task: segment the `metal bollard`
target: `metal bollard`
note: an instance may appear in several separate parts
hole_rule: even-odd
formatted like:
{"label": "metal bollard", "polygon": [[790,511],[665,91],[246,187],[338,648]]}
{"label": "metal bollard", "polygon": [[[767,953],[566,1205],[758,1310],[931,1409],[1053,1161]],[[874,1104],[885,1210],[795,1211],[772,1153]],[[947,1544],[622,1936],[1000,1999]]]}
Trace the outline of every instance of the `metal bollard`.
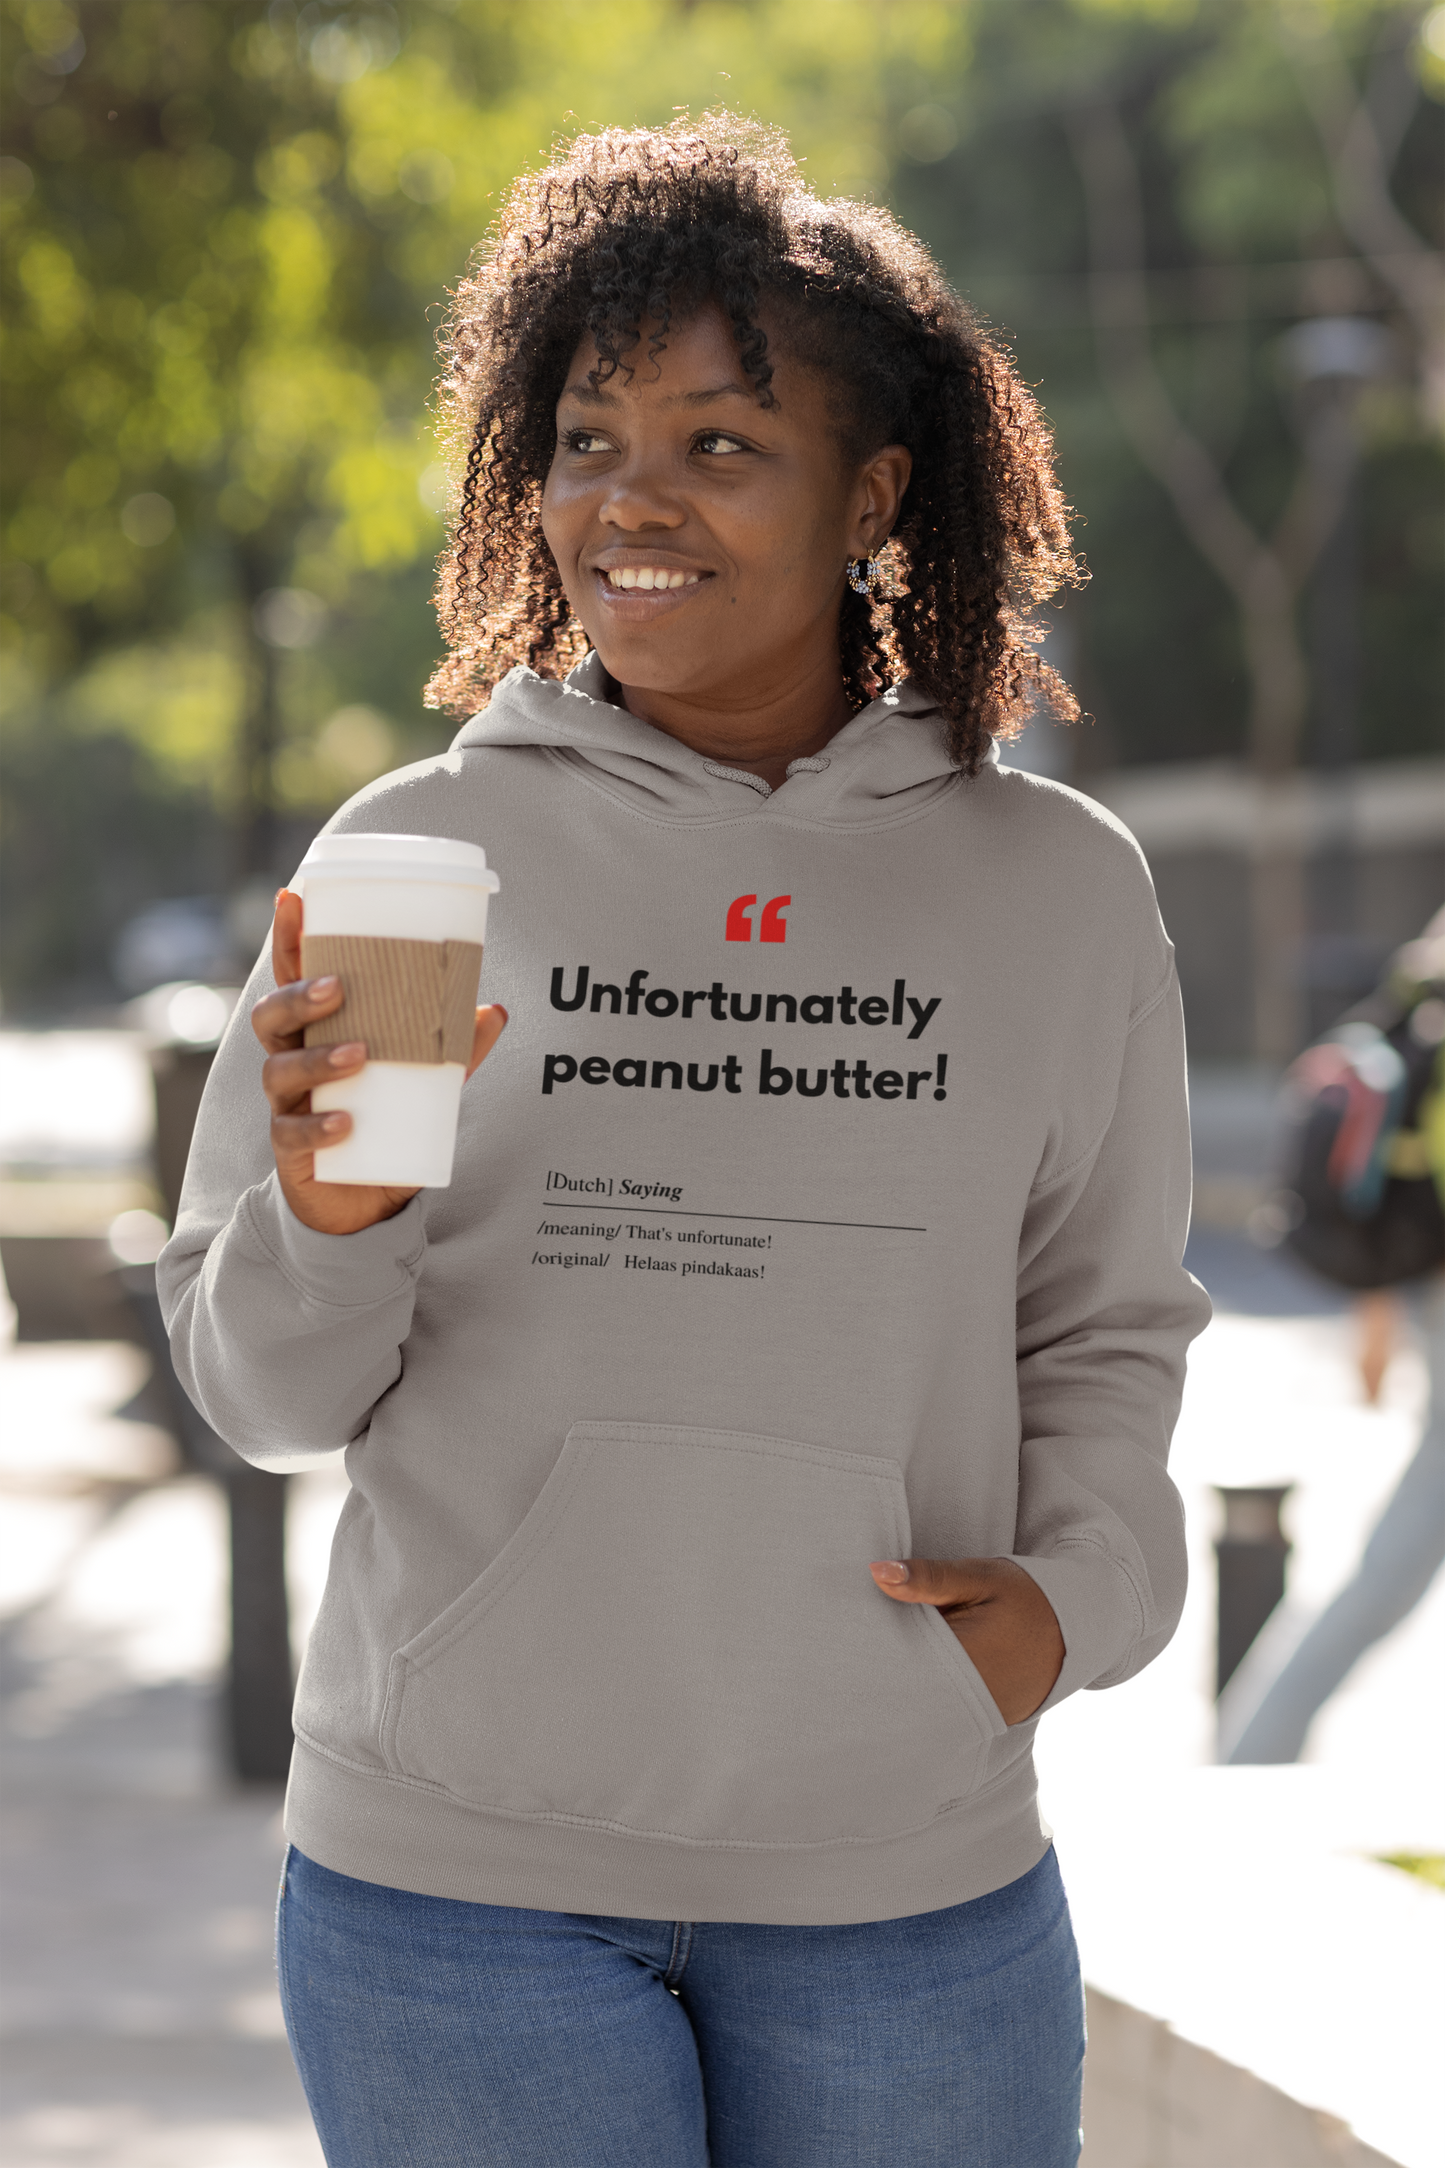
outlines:
{"label": "metal bollard", "polygon": [[152,1045],[150,1055],[156,1118],[154,1154],[157,1182],[164,1200],[167,1220],[174,1227],[192,1137],[201,1099],[214,1059],[215,1047],[163,1044]]}
{"label": "metal bollard", "polygon": [[[251,1466],[225,1444],[193,1406],[175,1376],[151,1267],[127,1268],[121,1276],[170,1404],[172,1427],[188,1464],[216,1478],[227,1495],[230,1539],[230,1640],[224,1708],[227,1749],[234,1774],[244,1781],[281,1782],[287,1777],[292,1747],[291,1712],[293,1685],[285,1563],[287,1477]],[[194,1124],[215,1051],[214,1046],[157,1044],[150,1050],[156,1108],[156,1172],[170,1222],[174,1226]]]}
{"label": "metal bollard", "polygon": [[168,1406],[169,1421],[187,1466],[218,1480],[227,1497],[230,1538],[230,1635],[225,1696],[225,1731],[232,1772],[243,1781],[282,1782],[287,1777],[292,1746],[291,1713],[293,1686],[285,1564],[286,1476],[253,1467],[230,1449],[193,1406],[176,1377],[155,1286],[154,1266],[123,1267],[119,1275]]}
{"label": "metal bollard", "polygon": [[291,1714],[294,1688],[285,1569],[287,1477],[253,1467],[233,1455],[235,1469],[225,1478],[229,1501],[231,1638],[226,1701],[227,1730],[234,1774],[246,1781],[284,1782],[289,1770],[293,1741]]}
{"label": "metal bollard", "polygon": [[1224,1505],[1224,1531],[1215,1546],[1218,1572],[1218,1610],[1216,1695],[1222,1692],[1272,1612],[1283,1597],[1290,1545],[1280,1525],[1281,1508],[1293,1485],[1267,1488],[1215,1488]]}

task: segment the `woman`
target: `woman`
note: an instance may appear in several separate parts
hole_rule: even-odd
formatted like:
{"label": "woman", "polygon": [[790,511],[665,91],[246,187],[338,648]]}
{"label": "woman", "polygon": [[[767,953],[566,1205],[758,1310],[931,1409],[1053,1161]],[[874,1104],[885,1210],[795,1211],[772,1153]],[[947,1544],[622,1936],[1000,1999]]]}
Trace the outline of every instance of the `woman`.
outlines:
{"label": "woman", "polygon": [[920,246],[881,211],[809,197],[783,145],[716,120],[585,140],[516,190],[447,327],[445,393],[463,484],[439,593],[449,652],[430,693],[466,720],[450,753],[371,785],[334,825],[483,840],[503,876],[453,1185],[423,1195],[316,1184],[312,1162],[348,1118],[309,1112],[310,1087],[366,1053],[301,1045],[342,991],[300,979],[298,899],[279,900],[270,980],[220,1053],[163,1279],[179,1369],[212,1422],[249,1458],[344,1448],[351,1486],[298,1696],[279,1957],[292,2043],[331,2163],[780,2167],[1059,2168],[1077,2157],[1083,2010],[1071,1930],[1031,1771],[1033,1722],[1068,1692],[1130,1677],[1169,1639],[1185,1586],[1179,1505],[1163,1469],[1188,1344],[1207,1306],[1180,1264],[1190,1181],[1178,997],[1147,874],[1131,839],[1097,807],[991,758],[1038,697],[1071,706],[1033,650],[1027,607],[1076,576],[1046,430],[1031,397]]}

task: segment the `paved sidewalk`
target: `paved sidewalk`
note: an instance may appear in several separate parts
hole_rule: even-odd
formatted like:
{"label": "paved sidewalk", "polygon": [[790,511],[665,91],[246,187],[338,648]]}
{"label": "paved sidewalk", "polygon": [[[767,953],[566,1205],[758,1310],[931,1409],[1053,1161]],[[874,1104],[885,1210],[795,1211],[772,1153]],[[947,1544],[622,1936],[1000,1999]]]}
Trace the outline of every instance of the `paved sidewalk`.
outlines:
{"label": "paved sidewalk", "polygon": [[[3,1615],[9,1965],[0,2018],[9,2070],[0,2155],[13,2168],[319,2168],[320,2158],[282,2036],[270,1957],[271,1912],[281,1844],[278,1795],[230,1790],[216,1775],[211,1694],[222,1647],[224,1529],[219,1499],[202,1479],[169,1474],[165,1436],[116,1414],[142,1382],[142,1358],[124,1345],[12,1347],[0,1360],[0,1604]],[[1293,1479],[1296,1599],[1319,1603],[1347,1570],[1369,1517],[1408,1451],[1421,1378],[1411,1356],[1396,1362],[1381,1409],[1360,1406],[1341,1312],[1226,1237],[1200,1238],[1201,1268],[1223,1299],[1221,1317],[1197,1350],[1175,1464],[1191,1507],[1196,1576],[1184,1625],[1172,1648],[1136,1682],[1107,1694],[1078,1696],[1044,1726],[1040,1755],[1045,1797],[1076,1898],[1086,1969],[1111,1994],[1155,2008],[1198,2039],[1228,1996],[1229,1934],[1216,1935],[1214,1987],[1204,2012],[1186,1995],[1189,1949],[1175,1951],[1176,1977],[1159,1957],[1158,1892],[1137,1876],[1134,1914],[1120,1913],[1119,1826],[1106,1803],[1132,1786],[1248,1781],[1272,1772],[1211,1771],[1212,1483]],[[1357,1673],[1317,1728],[1309,1758],[1322,1772],[1375,1768],[1404,1799],[1442,1786],[1442,1746],[1420,1723],[1445,1671],[1445,1584]],[[1233,2059],[1297,2069],[1312,2105],[1347,2112],[1319,2092],[1349,2062],[1349,2115],[1365,2137],[1412,2168],[1432,2160],[1428,2108],[1391,2118],[1371,2105],[1399,2087],[1387,2063],[1373,2073],[1351,2060],[1349,1996],[1337,1999],[1339,2050],[1273,2020],[1255,1979],[1252,2028],[1234,2028]],[[295,1480],[291,1529],[295,1611],[303,1635],[315,1608],[342,1479],[329,1469]],[[1173,1868],[1190,1888],[1178,1921],[1209,1924],[1202,1888],[1213,1810],[1181,1806]],[[1250,1965],[1246,1911],[1262,1902],[1258,1876],[1240,1887],[1239,1961]],[[1390,1916],[1436,1900],[1403,1879]],[[1339,1980],[1368,1968],[1369,1951],[1339,1949]],[[1440,1847],[1404,1815],[1396,1843]],[[1362,1864],[1380,1890],[1393,1891],[1392,1870]],[[1230,1810],[1232,1856],[1241,1857],[1240,1817]],[[1159,1841],[1150,1857],[1168,1874],[1171,1846]],[[1277,1844],[1280,1814],[1260,1807]]]}
{"label": "paved sidewalk", "polygon": [[[1216,1319],[1195,1347],[1170,1467],[1185,1499],[1190,1544],[1191,1592],[1175,1640],[1137,1679],[1105,1693],[1076,1695],[1042,1725],[1037,1752],[1044,1809],[1054,1826],[1087,1979],[1119,2000],[1168,2022],[1180,2036],[1336,2118],[1402,2168],[1437,2168],[1445,2158],[1445,2090],[1438,2081],[1438,2038],[1445,2033],[1445,1898],[1379,1859],[1390,1852],[1445,1852],[1445,1734],[1435,1714],[1445,1663],[1445,1574],[1397,1631],[1365,1658],[1315,1722],[1300,1767],[1264,1769],[1212,1767],[1216,1485],[1294,1485],[1283,1516],[1293,1545],[1285,1610],[1302,1620],[1319,1610],[1352,1570],[1364,1537],[1413,1450],[1425,1391],[1423,1364],[1412,1347],[1395,1356],[1378,1407],[1365,1406],[1356,1372],[1354,1322],[1347,1306],[1280,1259],[1207,1227],[1192,1240],[1190,1263],[1215,1295]],[[1155,2137],[1160,2159],[1193,2158],[1181,2136]]]}
{"label": "paved sidewalk", "polygon": [[[0,1361],[0,1597],[3,1601],[5,1811],[3,1861],[8,1959],[0,2006],[5,2081],[0,2158],[15,2168],[321,2168],[321,2157],[284,2039],[270,1952],[280,1846],[280,1790],[233,1788],[218,1778],[214,1677],[222,1652],[226,1526],[214,1486],[191,1475],[147,1482],[172,1462],[164,1434],[114,1417],[144,1378],[144,1359],[122,1344],[11,1347]],[[297,1613],[308,1624],[341,1491],[332,1474],[299,1478],[294,1510]]]}

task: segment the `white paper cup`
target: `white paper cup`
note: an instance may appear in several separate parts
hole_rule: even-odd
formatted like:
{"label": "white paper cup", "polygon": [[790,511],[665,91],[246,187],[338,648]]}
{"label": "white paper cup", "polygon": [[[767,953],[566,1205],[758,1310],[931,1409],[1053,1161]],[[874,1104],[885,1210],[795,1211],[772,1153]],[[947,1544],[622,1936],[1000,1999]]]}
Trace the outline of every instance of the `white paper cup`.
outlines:
{"label": "white paper cup", "polygon": [[[415,941],[484,943],[488,901],[500,884],[479,845],[431,836],[349,833],[317,838],[292,885],[303,895],[305,936],[339,935]],[[369,1060],[358,1074],[316,1087],[310,1094],[314,1111],[344,1110],[353,1116],[353,1130],[344,1140],[315,1154],[315,1174],[318,1181],[403,1187],[445,1187],[451,1181],[464,1063]]]}

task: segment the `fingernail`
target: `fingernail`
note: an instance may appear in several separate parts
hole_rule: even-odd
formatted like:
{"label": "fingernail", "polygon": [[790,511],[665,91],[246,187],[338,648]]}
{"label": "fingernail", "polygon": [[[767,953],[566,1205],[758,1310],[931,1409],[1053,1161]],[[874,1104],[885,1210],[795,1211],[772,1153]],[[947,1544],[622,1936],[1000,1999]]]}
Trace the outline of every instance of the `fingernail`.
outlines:
{"label": "fingernail", "polygon": [[896,1560],[873,1561],[873,1571],[884,1581],[895,1584],[906,1583],[910,1578],[908,1566],[904,1562]]}
{"label": "fingernail", "polygon": [[329,997],[338,987],[338,978],[333,975],[319,978],[312,983],[308,997],[314,1001]]}
{"label": "fingernail", "polygon": [[364,1059],[366,1050],[362,1042],[352,1042],[333,1048],[328,1058],[331,1066],[340,1067],[350,1066],[360,1059]]}
{"label": "fingernail", "polygon": [[323,1117],[322,1124],[323,1131],[327,1133],[334,1133],[344,1127],[347,1117],[340,1113],[332,1113]]}

